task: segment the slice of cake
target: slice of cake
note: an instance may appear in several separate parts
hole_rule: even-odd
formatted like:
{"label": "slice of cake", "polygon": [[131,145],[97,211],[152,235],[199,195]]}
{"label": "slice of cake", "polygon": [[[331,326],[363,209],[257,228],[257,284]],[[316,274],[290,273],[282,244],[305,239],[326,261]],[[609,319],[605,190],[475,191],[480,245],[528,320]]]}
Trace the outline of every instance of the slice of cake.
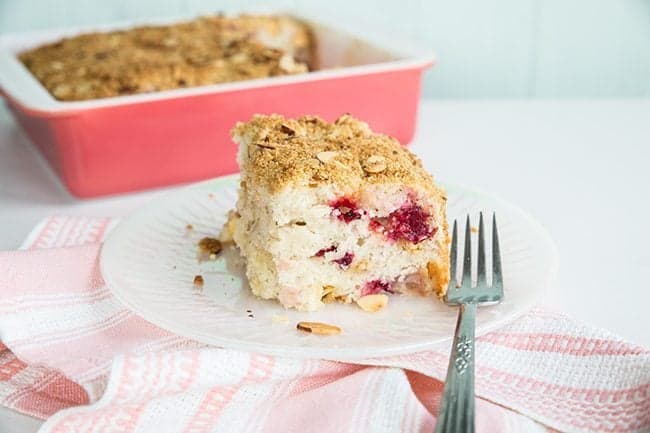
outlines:
{"label": "slice of cake", "polygon": [[315,310],[327,302],[359,302],[360,307],[369,303],[358,301],[368,295],[406,293],[443,295],[449,281],[449,239],[445,211],[446,199],[444,191],[437,187],[418,159],[391,137],[373,133],[367,124],[346,114],[330,124],[315,116],[304,116],[298,119],[286,119],[277,115],[265,116],[257,115],[250,122],[237,124],[232,133],[234,141],[240,145],[238,158],[241,170],[241,184],[236,210],[232,212],[222,234],[222,240],[234,240],[246,262],[246,274],[254,294],[265,299],[277,299],[285,307],[308,311]]}

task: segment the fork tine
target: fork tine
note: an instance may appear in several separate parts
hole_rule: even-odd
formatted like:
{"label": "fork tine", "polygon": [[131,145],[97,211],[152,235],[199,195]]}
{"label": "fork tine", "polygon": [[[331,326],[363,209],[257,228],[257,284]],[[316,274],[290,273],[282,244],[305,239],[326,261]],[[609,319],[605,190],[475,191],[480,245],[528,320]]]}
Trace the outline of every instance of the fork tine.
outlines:
{"label": "fork tine", "polygon": [[484,228],[483,215],[480,211],[479,229],[478,234],[478,252],[477,275],[477,282],[478,286],[485,285],[487,280],[486,277],[486,266],[484,234]]}
{"label": "fork tine", "polygon": [[448,291],[456,287],[457,282],[456,278],[457,258],[457,221],[454,219],[453,228],[451,245],[450,254],[450,278]]}
{"label": "fork tine", "polygon": [[466,221],[465,234],[464,256],[463,265],[463,271],[461,283],[461,286],[467,288],[471,288],[472,284],[471,277],[471,238],[470,217],[468,213]]}
{"label": "fork tine", "polygon": [[496,214],[493,212],[493,219],[492,224],[493,228],[492,233],[492,252],[493,274],[493,280],[492,287],[499,290],[502,294],[503,288],[503,281],[499,243],[497,228],[496,218]]}

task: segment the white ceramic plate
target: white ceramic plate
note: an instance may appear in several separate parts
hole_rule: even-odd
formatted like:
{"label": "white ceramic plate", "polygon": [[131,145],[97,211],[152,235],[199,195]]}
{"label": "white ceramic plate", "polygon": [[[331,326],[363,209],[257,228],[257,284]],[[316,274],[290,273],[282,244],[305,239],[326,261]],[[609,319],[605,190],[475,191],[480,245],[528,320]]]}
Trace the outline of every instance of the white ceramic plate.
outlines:
{"label": "white ceramic plate", "polygon": [[[237,253],[227,250],[217,261],[197,263],[197,240],[204,236],[216,236],[224,222],[226,212],[235,205],[238,177],[230,176],[196,184],[154,201],[121,222],[108,236],[101,253],[101,270],[108,286],[119,300],[145,319],[171,332],[202,342],[222,347],[292,357],[314,357],[339,360],[348,360],[421,351],[451,338],[454,330],[457,311],[432,298],[393,296],[384,310],[373,314],[364,312],[353,305],[328,304],[321,311],[310,313],[286,311],[276,302],[260,300],[251,295],[245,277],[226,257]],[[557,252],[545,230],[531,217],[513,205],[490,196],[448,184],[448,219],[460,218],[462,222],[467,212],[477,220],[478,211],[497,212],[505,285],[505,299],[500,305],[479,309],[477,334],[502,325],[528,310],[545,291],[555,275],[557,267]],[[339,325],[344,331],[336,336],[309,335],[296,330],[296,323],[302,320],[318,321]],[[206,282],[199,292],[193,287],[193,277],[200,273]],[[287,316],[287,323],[278,323],[274,316]],[[189,223],[195,229],[186,230]]]}

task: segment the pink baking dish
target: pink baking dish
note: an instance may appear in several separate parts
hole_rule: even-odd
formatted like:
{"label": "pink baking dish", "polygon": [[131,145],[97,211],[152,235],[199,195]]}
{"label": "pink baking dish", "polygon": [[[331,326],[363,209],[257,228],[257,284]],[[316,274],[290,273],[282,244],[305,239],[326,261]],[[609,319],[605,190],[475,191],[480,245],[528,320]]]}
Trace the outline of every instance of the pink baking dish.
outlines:
{"label": "pink baking dish", "polygon": [[413,136],[423,71],[434,63],[433,55],[414,52],[407,46],[379,41],[377,37],[359,36],[322,22],[303,17],[312,24],[318,45],[318,61],[323,70],[305,74],[77,102],[61,102],[54,99],[16,58],[16,52],[69,35],[92,30],[114,29],[146,23],[136,22],[121,25],[3,36],[0,40],[0,90],[20,125],[57,173],[70,192],[77,197],[89,197],[130,191],[203,179],[238,171],[235,146],[228,135],[235,122],[249,119],[254,113],[279,113],[289,117],[315,113],[330,121],[347,112],[367,121],[373,129],[393,136],[407,144]]}

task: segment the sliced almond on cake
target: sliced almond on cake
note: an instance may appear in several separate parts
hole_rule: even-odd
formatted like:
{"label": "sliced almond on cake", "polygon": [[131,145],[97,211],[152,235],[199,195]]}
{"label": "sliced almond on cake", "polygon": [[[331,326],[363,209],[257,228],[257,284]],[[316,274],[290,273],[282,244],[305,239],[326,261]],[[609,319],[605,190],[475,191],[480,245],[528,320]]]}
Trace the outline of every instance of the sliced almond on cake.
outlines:
{"label": "sliced almond on cake", "polygon": [[388,302],[388,296],[384,294],[372,294],[370,295],[363,296],[356,301],[356,302],[359,307],[365,311],[370,312],[374,312],[378,311],[386,306]]}

